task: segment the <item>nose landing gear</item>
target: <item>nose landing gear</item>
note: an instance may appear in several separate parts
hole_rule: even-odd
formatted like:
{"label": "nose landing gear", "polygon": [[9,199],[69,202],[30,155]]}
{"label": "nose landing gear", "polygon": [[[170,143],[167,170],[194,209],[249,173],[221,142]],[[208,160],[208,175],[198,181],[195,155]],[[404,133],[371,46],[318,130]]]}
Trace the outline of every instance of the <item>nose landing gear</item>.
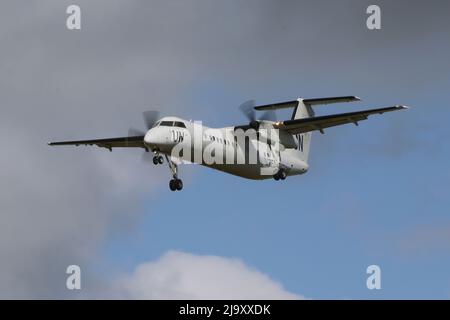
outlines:
{"label": "nose landing gear", "polygon": [[154,165],[163,164],[164,160],[162,156],[158,154],[157,154],[153,157],[153,161]]}

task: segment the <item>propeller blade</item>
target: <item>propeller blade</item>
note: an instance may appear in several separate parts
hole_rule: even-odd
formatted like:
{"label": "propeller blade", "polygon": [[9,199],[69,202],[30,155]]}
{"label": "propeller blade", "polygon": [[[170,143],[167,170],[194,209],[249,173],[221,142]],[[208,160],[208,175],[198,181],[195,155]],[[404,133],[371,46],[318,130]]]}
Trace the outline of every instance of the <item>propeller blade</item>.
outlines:
{"label": "propeller blade", "polygon": [[255,109],[254,111],[255,101],[253,100],[248,100],[240,105],[239,108],[242,111],[249,121],[250,122],[254,121],[256,120]]}
{"label": "propeller blade", "polygon": [[146,133],[141,130],[131,127],[131,129],[130,127],[128,131],[128,135],[129,137],[138,136],[144,136],[145,134]]}
{"label": "propeller blade", "polygon": [[274,110],[268,110],[261,115],[259,119],[262,120],[276,121],[276,114]]}
{"label": "propeller blade", "polygon": [[153,127],[153,126],[159,118],[159,112],[157,111],[147,111],[143,113],[143,115],[144,121],[146,125],[146,128],[149,129]]}

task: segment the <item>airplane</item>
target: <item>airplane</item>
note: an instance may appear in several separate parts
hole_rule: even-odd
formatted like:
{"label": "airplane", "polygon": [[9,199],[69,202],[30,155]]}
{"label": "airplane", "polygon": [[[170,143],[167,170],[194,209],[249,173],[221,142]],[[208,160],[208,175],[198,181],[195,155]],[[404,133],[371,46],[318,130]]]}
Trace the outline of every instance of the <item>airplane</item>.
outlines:
{"label": "airplane", "polygon": [[[356,95],[308,99],[299,98],[295,100],[265,105],[256,106],[253,101],[247,101],[239,107],[249,119],[248,124],[217,128],[209,128],[199,123],[173,116],[159,118],[158,112],[152,111],[144,112],[144,119],[147,126],[147,132],[130,129],[128,136],[115,138],[71,141],[49,142],[49,146],[74,145],[94,145],[108,149],[119,148],[141,148],[154,154],[152,160],[155,165],[163,164],[165,158],[172,175],[169,185],[171,191],[183,190],[183,183],[179,176],[179,164],[192,162],[241,177],[256,180],[271,179],[284,180],[289,176],[305,174],[309,168],[308,161],[312,132],[317,130],[323,134],[325,129],[351,123],[358,125],[359,121],[365,120],[371,115],[407,109],[407,106],[400,105],[366,110],[321,116],[315,116],[314,107],[336,103],[362,101]],[[274,115],[275,110],[288,108],[293,109],[291,119],[277,122]],[[257,120],[255,111],[266,111]],[[231,154],[230,158],[224,157]],[[210,156],[205,158],[205,154]]]}

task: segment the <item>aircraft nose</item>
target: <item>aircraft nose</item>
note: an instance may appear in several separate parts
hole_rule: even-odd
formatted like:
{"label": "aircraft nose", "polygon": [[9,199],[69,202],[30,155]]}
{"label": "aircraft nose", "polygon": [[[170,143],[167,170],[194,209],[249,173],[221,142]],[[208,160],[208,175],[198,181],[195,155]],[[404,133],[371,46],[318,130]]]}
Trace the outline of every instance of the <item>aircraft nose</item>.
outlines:
{"label": "aircraft nose", "polygon": [[157,130],[151,129],[145,134],[144,140],[145,144],[146,144],[150,146],[156,146],[161,143],[161,142],[157,133],[156,131]]}

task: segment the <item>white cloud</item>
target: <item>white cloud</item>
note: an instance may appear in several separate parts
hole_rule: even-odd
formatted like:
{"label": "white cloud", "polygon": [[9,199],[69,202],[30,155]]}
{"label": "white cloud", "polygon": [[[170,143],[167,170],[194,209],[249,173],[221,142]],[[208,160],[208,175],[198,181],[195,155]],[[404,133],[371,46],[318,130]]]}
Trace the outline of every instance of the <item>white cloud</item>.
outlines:
{"label": "white cloud", "polygon": [[113,290],[115,297],[129,299],[242,299],[304,299],[304,297],[287,291],[280,284],[259,271],[248,266],[238,259],[207,255],[197,255],[176,251],[169,251],[156,261],[140,264],[131,274],[120,277],[115,285]]}

